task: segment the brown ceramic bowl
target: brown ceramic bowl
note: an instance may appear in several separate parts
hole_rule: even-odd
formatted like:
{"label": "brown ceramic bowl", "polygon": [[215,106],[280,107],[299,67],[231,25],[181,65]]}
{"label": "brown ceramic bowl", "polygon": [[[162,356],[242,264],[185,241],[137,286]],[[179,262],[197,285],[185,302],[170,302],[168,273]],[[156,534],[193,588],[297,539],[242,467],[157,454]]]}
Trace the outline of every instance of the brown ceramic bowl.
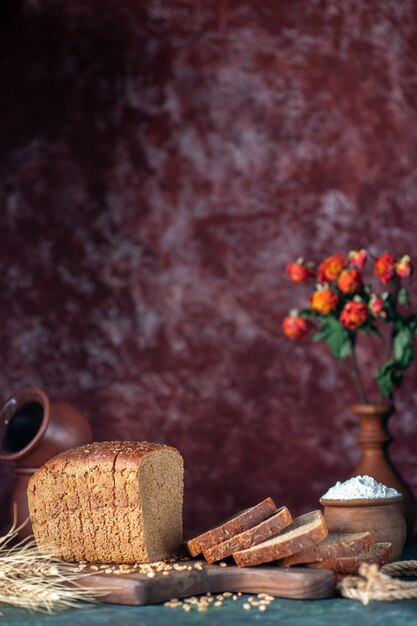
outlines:
{"label": "brown ceramic bowl", "polygon": [[321,499],[320,503],[324,508],[323,514],[330,532],[337,533],[353,533],[367,531],[371,534],[373,543],[382,542],[392,542],[392,561],[397,560],[400,556],[404,546],[406,535],[406,525],[404,517],[399,506],[402,501],[403,497],[399,496],[391,498],[371,499],[339,500],[327,500]]}

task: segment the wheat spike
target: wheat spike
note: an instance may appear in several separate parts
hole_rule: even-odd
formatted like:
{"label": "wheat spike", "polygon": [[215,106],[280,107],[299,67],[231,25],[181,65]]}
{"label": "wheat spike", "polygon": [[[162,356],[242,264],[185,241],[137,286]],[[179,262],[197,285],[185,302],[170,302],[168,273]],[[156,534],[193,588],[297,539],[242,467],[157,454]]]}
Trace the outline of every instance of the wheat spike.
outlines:
{"label": "wheat spike", "polygon": [[14,522],[11,528],[4,536],[0,537],[0,603],[21,607],[31,610],[51,613],[65,609],[86,606],[84,602],[93,602],[98,595],[97,590],[92,590],[82,586],[80,582],[81,577],[80,573],[64,563],[54,560],[52,555],[42,554],[38,551],[33,536],[14,544],[20,529]]}

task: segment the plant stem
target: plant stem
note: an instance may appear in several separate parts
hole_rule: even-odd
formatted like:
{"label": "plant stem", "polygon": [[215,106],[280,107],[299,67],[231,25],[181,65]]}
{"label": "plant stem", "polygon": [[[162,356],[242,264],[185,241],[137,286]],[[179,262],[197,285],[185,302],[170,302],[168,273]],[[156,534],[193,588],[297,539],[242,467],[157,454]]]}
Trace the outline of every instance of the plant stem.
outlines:
{"label": "plant stem", "polygon": [[361,401],[363,404],[367,404],[368,402],[365,390],[361,379],[357,362],[355,340],[353,337],[351,341],[352,345],[351,358],[351,362],[352,366],[350,371]]}
{"label": "plant stem", "polygon": [[[387,360],[389,360],[393,355],[394,340],[395,330],[395,325],[393,320],[392,324],[392,328],[388,344]],[[398,294],[400,287],[399,283],[397,278],[395,288],[392,294],[392,301],[394,312],[395,314],[397,308]]]}

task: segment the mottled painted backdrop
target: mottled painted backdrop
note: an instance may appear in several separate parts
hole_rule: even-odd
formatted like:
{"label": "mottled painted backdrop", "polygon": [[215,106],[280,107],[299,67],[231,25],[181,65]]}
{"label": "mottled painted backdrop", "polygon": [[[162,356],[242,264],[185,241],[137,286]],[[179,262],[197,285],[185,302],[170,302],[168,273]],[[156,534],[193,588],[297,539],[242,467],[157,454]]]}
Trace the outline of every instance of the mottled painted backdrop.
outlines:
{"label": "mottled painted backdrop", "polygon": [[[326,0],[146,0],[2,0],[0,7],[0,74],[1,366],[0,393],[2,400],[22,385],[36,385],[75,404],[91,419],[97,439],[137,438],[171,443],[182,451],[186,464],[186,526],[189,533],[269,494],[298,513],[313,507],[329,484],[348,475],[356,460],[355,429],[349,407],[356,398],[353,387],[321,345],[291,344],[279,334],[280,321],[288,307],[301,304],[304,290],[292,289],[283,272],[286,262],[302,254],[317,261],[323,254],[369,245],[373,251],[415,252],[417,189],[417,6],[413,0]],[[396,438],[391,455],[417,491],[417,395],[415,366],[398,397],[392,428]],[[3,463],[0,508],[4,525],[13,472]],[[367,370],[376,365],[374,352],[361,350],[360,357]],[[416,280],[412,292],[417,306]]]}

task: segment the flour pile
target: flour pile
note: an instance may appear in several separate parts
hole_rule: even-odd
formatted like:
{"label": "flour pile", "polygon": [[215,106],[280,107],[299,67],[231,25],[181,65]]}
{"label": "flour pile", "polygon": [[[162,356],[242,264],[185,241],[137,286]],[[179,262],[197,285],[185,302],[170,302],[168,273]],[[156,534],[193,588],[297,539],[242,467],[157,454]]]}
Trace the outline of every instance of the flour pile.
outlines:
{"label": "flour pile", "polygon": [[393,498],[402,495],[396,490],[386,486],[378,482],[373,478],[367,475],[357,476],[343,482],[338,482],[332,487],[322,496],[321,500],[347,500],[368,499]]}

